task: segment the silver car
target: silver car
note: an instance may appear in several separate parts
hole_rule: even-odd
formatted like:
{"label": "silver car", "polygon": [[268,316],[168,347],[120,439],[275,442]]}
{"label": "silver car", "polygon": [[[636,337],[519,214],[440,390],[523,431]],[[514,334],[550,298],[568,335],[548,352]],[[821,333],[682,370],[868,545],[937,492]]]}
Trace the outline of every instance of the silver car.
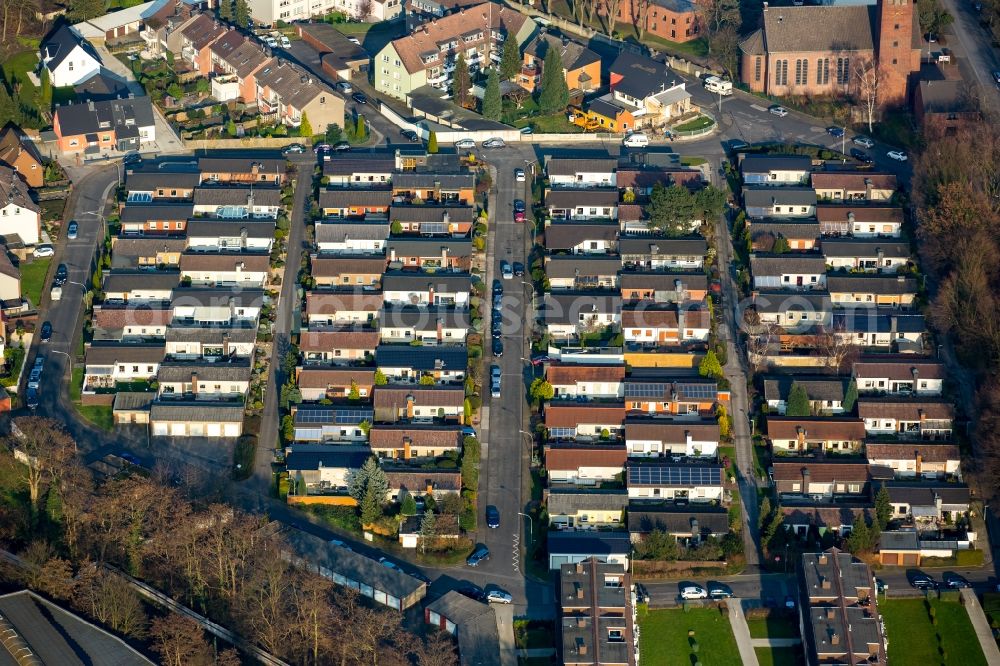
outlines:
{"label": "silver car", "polygon": [[455,143],[455,147],[458,149],[473,149],[477,146],[474,140],[466,138],[460,140]]}

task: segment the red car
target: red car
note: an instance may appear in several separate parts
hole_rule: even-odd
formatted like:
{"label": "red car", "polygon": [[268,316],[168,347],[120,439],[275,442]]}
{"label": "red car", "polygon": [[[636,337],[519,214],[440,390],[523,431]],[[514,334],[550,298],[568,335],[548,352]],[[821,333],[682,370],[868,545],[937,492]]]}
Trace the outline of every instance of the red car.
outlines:
{"label": "red car", "polygon": [[515,199],[513,203],[514,217],[515,222],[525,222],[526,218],[526,209],[524,201],[519,199]]}

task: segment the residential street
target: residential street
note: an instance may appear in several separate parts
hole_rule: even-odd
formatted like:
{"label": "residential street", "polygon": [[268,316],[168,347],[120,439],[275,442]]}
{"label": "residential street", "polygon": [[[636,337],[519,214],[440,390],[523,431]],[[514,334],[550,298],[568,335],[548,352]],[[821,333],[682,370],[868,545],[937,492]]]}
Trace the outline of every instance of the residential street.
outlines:
{"label": "residential street", "polygon": [[959,60],[959,66],[966,81],[977,83],[982,92],[981,99],[984,111],[991,111],[995,114],[1000,108],[1000,87],[994,80],[992,72],[1000,69],[1000,58],[996,49],[992,46],[989,32],[979,25],[980,13],[976,12],[973,3],[954,0],[942,0],[942,5],[954,18],[954,22],[944,31],[949,46]]}

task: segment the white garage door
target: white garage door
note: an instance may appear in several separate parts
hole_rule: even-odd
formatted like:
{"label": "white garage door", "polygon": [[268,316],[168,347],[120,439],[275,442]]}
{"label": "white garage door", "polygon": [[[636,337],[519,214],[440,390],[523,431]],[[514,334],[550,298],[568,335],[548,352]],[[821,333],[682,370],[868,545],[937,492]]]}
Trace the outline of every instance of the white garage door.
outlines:
{"label": "white garage door", "polygon": [[226,423],[225,426],[225,437],[238,437],[240,434],[240,428],[241,424],[235,423]]}
{"label": "white garage door", "polygon": [[217,437],[221,436],[221,424],[217,423],[208,423],[207,426],[207,435],[210,437]]}
{"label": "white garage door", "polygon": [[153,436],[168,436],[168,424],[160,422],[153,423]]}
{"label": "white garage door", "polygon": [[171,423],[170,426],[170,432],[171,436],[182,436],[186,435],[187,429],[187,423]]}
{"label": "white garage door", "polygon": [[188,428],[190,436],[195,436],[197,437],[204,436],[204,423],[195,422],[190,423]]}

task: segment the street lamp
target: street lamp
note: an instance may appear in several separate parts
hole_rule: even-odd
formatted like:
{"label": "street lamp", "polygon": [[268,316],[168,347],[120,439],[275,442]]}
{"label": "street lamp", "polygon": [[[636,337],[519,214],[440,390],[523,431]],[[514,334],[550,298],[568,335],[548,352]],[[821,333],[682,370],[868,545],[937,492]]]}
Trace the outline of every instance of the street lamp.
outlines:
{"label": "street lamp", "polygon": [[531,517],[527,514],[519,511],[518,515],[527,518],[527,523],[529,527],[529,540],[533,543],[533,530],[532,521]]}

